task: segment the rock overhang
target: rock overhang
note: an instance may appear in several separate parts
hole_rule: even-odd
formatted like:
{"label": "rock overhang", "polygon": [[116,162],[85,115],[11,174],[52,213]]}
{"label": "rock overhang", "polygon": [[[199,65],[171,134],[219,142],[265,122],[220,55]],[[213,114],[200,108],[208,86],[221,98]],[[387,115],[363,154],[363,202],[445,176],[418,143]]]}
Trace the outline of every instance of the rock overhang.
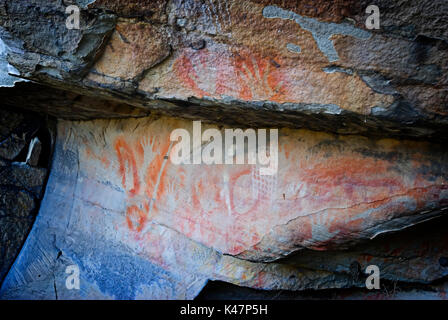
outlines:
{"label": "rock overhang", "polygon": [[[63,285],[62,277],[53,278],[68,263],[77,263],[86,274],[89,294],[69,297],[134,298],[193,298],[210,278],[255,288],[297,290],[363,286],[363,282],[355,281],[346,266],[352,258],[365,267],[371,260],[385,268],[387,279],[428,284],[447,275],[438,261],[446,256],[444,247],[432,252],[426,243],[446,240],[440,232],[422,241],[409,236],[392,247],[375,239],[385,233],[399,231],[445,215],[447,204],[446,170],[448,37],[446,31],[447,4],[443,1],[422,1],[413,6],[409,1],[379,2],[383,28],[368,31],[364,25],[366,1],[308,1],[295,5],[278,1],[118,1],[112,0],[72,1],[81,7],[81,30],[66,30],[63,4],[37,0],[23,6],[13,1],[3,1],[0,12],[1,38],[7,46],[2,64],[14,66],[16,76],[32,81],[1,89],[5,105],[45,112],[59,119],[59,134],[54,164],[40,215],[31,236],[3,288],[2,295],[14,297],[23,289],[23,297],[38,288],[42,297],[51,297],[55,286]],[[175,166],[165,160],[170,130],[191,127],[191,120],[203,120],[208,128],[279,128],[279,172],[275,177],[260,177],[252,166]],[[111,273],[130,265],[133,270],[148,275],[134,287],[122,277],[113,278],[119,285],[112,288],[96,265],[101,263]],[[47,275],[43,283],[31,278],[37,271]],[[417,11],[431,18],[422,23]],[[51,215],[55,209],[66,208],[56,217]],[[103,252],[95,258],[90,252]],[[116,267],[111,261],[123,261]]]}

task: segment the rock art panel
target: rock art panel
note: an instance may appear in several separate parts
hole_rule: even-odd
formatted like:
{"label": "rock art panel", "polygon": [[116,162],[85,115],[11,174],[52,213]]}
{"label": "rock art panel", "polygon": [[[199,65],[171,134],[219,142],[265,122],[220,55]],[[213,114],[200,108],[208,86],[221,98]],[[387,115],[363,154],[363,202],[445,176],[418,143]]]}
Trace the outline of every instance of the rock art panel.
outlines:
{"label": "rock art panel", "polygon": [[[175,165],[166,157],[173,143],[168,137],[174,128],[190,129],[191,122],[169,118],[150,117],[139,119],[73,122],[61,121],[53,166],[40,212],[29,238],[2,286],[0,293],[1,298],[36,298],[191,299],[197,295],[208,280],[218,280],[260,289],[302,290],[362,286],[362,282],[354,282],[349,272],[322,267],[296,258],[277,263],[262,262],[276,260],[301,248],[324,250],[351,245],[389,231],[404,228],[443,214],[446,203],[445,153],[426,143],[336,136],[303,130],[280,129],[279,144],[279,170],[277,176],[261,176],[257,167],[249,165]],[[75,291],[65,289],[65,268],[70,265],[79,265],[83,290]],[[409,272],[400,276],[411,281],[424,279],[421,274]],[[339,261],[357,259],[362,262],[362,256],[357,251],[351,256],[338,255]],[[414,270],[425,270],[426,262],[412,261]]]}
{"label": "rock art panel", "polygon": [[[18,77],[33,80],[52,87],[87,96],[97,95],[114,103],[124,104],[173,116],[209,118],[211,114],[227,124],[247,124],[248,120],[234,114],[235,108],[240,114],[253,111],[252,121],[255,126],[274,125],[325,131],[341,134],[362,134],[368,136],[426,138],[433,140],[445,140],[447,129],[446,94],[448,67],[446,36],[442,28],[448,8],[443,0],[427,1],[411,6],[405,1],[395,3],[383,2],[379,4],[384,15],[384,28],[375,31],[365,30],[365,1],[317,2],[309,1],[297,3],[258,0],[242,1],[137,1],[123,3],[113,0],[87,2],[77,1],[81,9],[81,29],[67,31],[63,14],[65,6],[42,0],[22,5],[6,0],[7,9],[0,14],[1,39],[9,49],[6,63],[16,68]],[[420,10],[431,19],[418,19]],[[90,120],[101,112],[89,113]],[[113,111],[104,110],[105,114],[115,115]],[[402,18],[393,20],[393,13]],[[194,107],[184,108],[192,102]],[[28,12],[33,12],[31,20]]]}
{"label": "rock art panel", "polygon": [[[342,73],[328,73],[306,65],[292,67],[280,56],[266,56],[243,49],[231,49],[219,45],[214,48],[206,48],[199,51],[192,49],[185,49],[173,63],[172,68],[169,72],[161,72],[162,76],[155,78],[149,77],[144,78],[140,84],[140,90],[151,92],[156,85],[159,89],[158,95],[185,99],[191,96],[201,98],[225,99],[229,97],[243,101],[270,101],[280,103],[296,103],[333,105],[339,114],[344,110],[354,111],[363,115],[368,115],[374,106],[387,109],[394,100],[394,96],[377,93],[367,86],[359,76]],[[323,85],[333,88],[327,91],[322,91],[317,88]],[[162,75],[166,74],[166,80]],[[177,82],[177,86],[172,85]]]}
{"label": "rock art panel", "polygon": [[[408,226],[440,214],[436,209],[443,209],[447,204],[445,164],[446,154],[439,150],[436,157],[428,144],[408,141],[380,140],[372,141],[357,137],[339,137],[307,131],[281,130],[279,140],[279,170],[277,175],[261,176],[257,167],[252,165],[173,165],[167,157],[172,143],[169,138],[171,131],[177,128],[191,129],[192,123],[165,118],[153,121],[147,119],[112,122],[88,122],[72,128],[80,139],[79,149],[81,170],[88,177],[107,177],[107,181],[123,191],[126,215],[123,221],[130,231],[142,233],[153,220],[170,227],[192,239],[221,252],[233,255],[243,254],[246,259],[266,259],[272,255],[274,259],[302,247],[320,249],[373,237],[383,232]],[[89,138],[92,134],[99,137],[93,141]],[[87,192],[88,197],[94,196]]]}
{"label": "rock art panel", "polygon": [[[447,168],[448,98],[448,2],[444,0],[378,0],[382,28],[368,31],[365,25],[367,0],[312,1],[252,0],[243,1],[145,0],[70,0],[81,8],[81,29],[66,29],[65,3],[42,0],[23,2],[4,0],[0,2],[0,94],[3,106],[43,112],[59,119],[55,158],[44,198],[33,229],[11,270],[10,266],[38,210],[48,168],[37,168],[48,150],[39,149],[42,128],[33,124],[35,118],[1,112],[0,127],[0,241],[0,279],[8,272],[0,290],[0,298],[89,299],[193,299],[213,280],[264,290],[355,289],[337,292],[333,297],[348,299],[360,297],[365,277],[361,271],[369,264],[379,265],[385,281],[410,286],[395,297],[383,292],[363,295],[371,299],[421,297],[446,299],[448,255],[446,225],[448,202]],[[182,128],[193,133],[191,120],[206,120],[203,130],[212,128],[222,133],[231,126],[247,128],[279,128],[278,169],[274,175],[262,175],[258,165],[175,165],[168,156],[177,143],[169,140],[172,130]],[[73,265],[80,267],[82,288],[76,291],[66,289],[66,267]],[[192,155],[211,146],[208,140],[193,148]],[[14,252],[2,245],[15,240]]]}

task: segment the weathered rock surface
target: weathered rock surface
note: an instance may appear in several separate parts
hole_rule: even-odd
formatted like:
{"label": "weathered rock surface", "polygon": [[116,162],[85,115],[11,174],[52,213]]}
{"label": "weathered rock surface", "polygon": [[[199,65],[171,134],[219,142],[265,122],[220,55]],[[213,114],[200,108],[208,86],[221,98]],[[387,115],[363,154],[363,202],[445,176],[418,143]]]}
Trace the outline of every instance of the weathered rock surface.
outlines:
{"label": "weathered rock surface", "polygon": [[13,110],[18,106],[36,112],[44,112],[56,118],[63,119],[87,120],[94,118],[113,118],[142,117],[150,115],[150,111],[134,107],[125,103],[109,100],[102,99],[93,95],[87,96],[76,93],[44,86],[36,83],[27,82],[25,83],[18,83],[12,88],[0,88],[0,97],[2,100],[2,105],[8,107]]}
{"label": "weathered rock surface", "polygon": [[[38,209],[40,200],[43,195],[43,190],[47,175],[47,169],[40,167],[31,167],[24,162],[28,147],[31,140],[42,128],[43,120],[35,114],[25,114],[12,112],[6,109],[2,109],[0,117],[0,238],[0,282],[2,281],[20,250],[30,230]],[[35,166],[42,164],[41,158],[45,156],[40,154],[34,157]]]}
{"label": "weathered rock surface", "polygon": [[0,279],[4,278],[17,255],[32,225],[36,213],[36,203],[34,197],[22,189],[7,187],[0,185],[0,232],[1,236],[0,243]]}
{"label": "weathered rock surface", "polygon": [[71,1],[81,7],[81,30],[65,28],[65,8],[59,1],[33,0],[25,4],[15,1],[3,0],[0,13],[1,37],[9,49],[7,59],[20,76],[78,93],[112,99],[140,108],[154,110],[177,116],[193,117],[239,125],[301,127],[347,134],[447,139],[447,87],[448,49],[446,29],[448,8],[446,1],[378,1],[382,16],[381,30],[367,30],[365,26],[367,2],[339,1],[330,4],[326,1],[306,1],[300,4],[281,1],[150,1]]}
{"label": "weathered rock surface", "polygon": [[0,157],[9,160],[15,160],[24,149],[31,138],[36,133],[39,128],[40,124],[32,115],[28,115],[21,113],[12,112],[2,108],[2,111],[0,115]]}
{"label": "weathered rock surface", "polygon": [[[130,229],[145,231],[146,217],[153,218],[199,242],[225,253],[249,260],[267,261],[276,259],[304,247],[318,249],[339,248],[390,230],[399,229],[442,214],[448,205],[446,155],[441,146],[408,141],[377,140],[355,137],[336,136],[308,131],[281,130],[279,134],[279,167],[277,175],[260,175],[259,168],[251,165],[195,165],[175,166],[165,157],[171,148],[170,133],[177,128],[193,129],[191,122],[174,120],[168,118],[95,122],[69,125],[64,130],[75,132],[80,136],[78,153],[81,159],[87,159],[84,170],[98,176],[101,171],[110,185],[122,187],[125,191],[127,205],[126,212]],[[89,139],[93,134],[100,143]]]}
{"label": "weathered rock surface", "polygon": [[[370,140],[366,138],[337,136],[302,130],[281,129],[279,139],[280,151],[278,176],[259,176],[257,167],[246,165],[221,166],[193,165],[174,165],[165,157],[170,147],[169,133],[175,128],[188,128],[191,122],[166,118],[153,118],[60,123],[55,159],[40,214],[26,244],[2,287],[3,298],[134,298],[194,298],[210,278],[253,288],[295,290],[364,287],[362,272],[367,263],[377,263],[384,271],[384,279],[407,282],[428,283],[444,277],[448,270],[437,262],[448,254],[443,244],[432,247],[428,243],[446,243],[444,228],[416,237],[415,232],[393,238],[365,241],[380,234],[405,228],[444,214],[447,206],[445,152],[435,146],[420,142],[385,140]],[[81,271],[82,290],[65,290],[65,267],[77,264]],[[349,251],[333,251],[351,247],[357,243],[362,243]],[[318,249],[323,252],[313,252],[302,248]]]}
{"label": "weathered rock surface", "polygon": [[[12,265],[40,206],[54,136],[43,134],[43,118],[27,112],[10,112],[19,108],[45,113],[59,119],[55,156],[46,192],[32,231],[0,288],[0,297],[6,299],[193,299],[204,289],[203,296],[214,283],[230,283],[248,289],[223,288],[225,295],[267,297],[255,289],[270,290],[268,297],[310,298],[309,290],[321,290],[331,298],[446,298],[448,266],[447,227],[448,189],[448,108],[448,2],[443,0],[401,1],[377,0],[381,15],[380,30],[369,30],[365,27],[367,0],[310,1],[250,0],[246,1],[120,0],[26,1],[0,0],[0,211],[0,281]],[[230,127],[279,128],[279,162],[277,175],[260,176],[259,167],[250,165],[174,165],[168,158],[171,149],[170,134],[175,128],[191,129],[191,120],[206,120],[202,127],[223,130]],[[363,291],[366,265],[379,265],[385,290],[374,293]],[[81,8],[80,29],[67,29],[65,7],[73,3]],[[66,290],[67,265],[80,267],[81,290]],[[42,145],[41,150],[31,148],[30,141],[37,136]]]}

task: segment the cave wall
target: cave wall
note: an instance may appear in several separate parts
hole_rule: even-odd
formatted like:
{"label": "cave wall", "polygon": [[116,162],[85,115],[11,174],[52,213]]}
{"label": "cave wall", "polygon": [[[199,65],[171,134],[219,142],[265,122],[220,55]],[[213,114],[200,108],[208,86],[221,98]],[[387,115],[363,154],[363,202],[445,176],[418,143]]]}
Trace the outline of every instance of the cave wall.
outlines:
{"label": "cave wall", "polygon": [[[115,0],[34,0],[26,1],[0,0],[0,279],[4,278],[0,291],[1,299],[186,299],[216,297],[375,299],[446,298],[448,178],[447,174],[448,92],[448,1],[378,0],[382,27],[372,30],[366,27],[368,1],[194,0],[123,1]],[[273,175],[260,175],[259,167],[251,165],[174,165],[170,160],[170,133],[181,127],[193,135],[192,121],[202,120],[203,129],[279,129],[278,171]],[[380,291],[365,290],[366,267],[372,263],[380,267],[383,285]],[[80,267],[81,290],[67,290],[65,268],[74,265]],[[80,29],[67,29],[65,8],[70,4],[80,7]],[[207,149],[206,142],[196,149]]]}
{"label": "cave wall", "polygon": [[[194,299],[210,279],[256,289],[295,291],[361,288],[365,286],[364,268],[373,263],[381,268],[383,281],[405,283],[408,290],[416,290],[415,285],[427,285],[421,296],[431,293],[431,284],[444,279],[448,272],[444,260],[447,256],[446,218],[419,231],[401,232],[395,237],[381,238],[381,234],[407,228],[437,217],[443,217],[447,207],[445,152],[436,145],[412,141],[370,140],[366,138],[338,136],[305,130],[282,129],[279,134],[279,173],[272,176],[259,174],[259,167],[251,165],[175,165],[169,161],[170,133],[177,128],[193,128],[190,121],[164,117],[151,117],[137,119],[81,121],[59,121],[53,164],[39,216],[25,245],[2,287],[2,298],[65,299]],[[76,264],[80,269],[82,290],[67,290],[65,268]],[[443,285],[436,296],[443,297]]]}

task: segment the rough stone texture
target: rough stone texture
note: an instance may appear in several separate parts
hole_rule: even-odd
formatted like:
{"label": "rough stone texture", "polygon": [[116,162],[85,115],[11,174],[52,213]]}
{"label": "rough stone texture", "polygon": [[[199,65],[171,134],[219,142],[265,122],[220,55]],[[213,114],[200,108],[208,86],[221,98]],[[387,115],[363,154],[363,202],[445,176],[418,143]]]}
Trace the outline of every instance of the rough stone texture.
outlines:
{"label": "rough stone texture", "polygon": [[14,261],[30,230],[38,209],[40,200],[43,195],[43,191],[48,169],[36,166],[43,163],[39,159],[45,155],[33,159],[36,167],[31,167],[24,162],[28,150],[27,148],[32,138],[38,134],[44,124],[43,119],[35,114],[16,113],[6,109],[1,109],[0,122],[0,213],[0,282],[1,282]]}
{"label": "rough stone texture", "polygon": [[[0,115],[0,211],[2,278],[16,255],[38,209],[47,169],[17,163],[27,160],[30,139],[43,132],[32,114],[10,112],[20,107],[60,118],[56,151],[48,186],[35,226],[0,290],[0,298],[75,299],[190,299],[213,290],[238,297],[285,298],[407,299],[412,298],[446,299],[448,255],[446,231],[448,200],[447,170],[448,96],[448,2],[444,0],[379,0],[381,29],[368,31],[365,26],[367,0],[312,1],[256,0],[240,1],[146,0],[34,0],[28,1],[0,0],[0,95],[4,109]],[[173,128],[191,128],[191,120],[205,119],[204,127],[222,129],[230,127],[280,127],[279,172],[274,176],[261,176],[256,166],[175,166],[165,158],[172,146],[168,138]],[[364,290],[364,271],[368,264],[379,265],[385,287],[372,293]],[[67,30],[65,8],[69,3],[81,6],[81,30]],[[81,268],[81,290],[65,290],[66,266],[76,264]],[[213,284],[224,282],[248,288],[239,291],[225,286],[213,289]],[[48,156],[48,140],[42,139],[43,154]],[[131,118],[135,119],[80,121],[100,118]]]}
{"label": "rough stone texture", "polygon": [[8,45],[8,63],[16,68],[20,76],[79,93],[96,92],[100,96],[136,106],[178,116],[193,117],[239,125],[303,127],[346,134],[428,138],[443,140],[447,137],[447,79],[448,57],[446,27],[448,6],[445,0],[422,1],[415,5],[410,1],[381,1],[377,3],[382,11],[382,29],[373,31],[365,29],[367,2],[349,1],[306,1],[292,4],[286,1],[225,1],[221,0],[199,1],[134,1],[123,3],[119,1],[75,1],[82,9],[81,30],[66,30],[64,8],[59,1],[34,0],[24,4],[10,0],[2,0],[0,24],[3,28],[1,39]]}
{"label": "rough stone texture", "polygon": [[38,138],[39,137],[36,137],[31,140],[27,155],[26,161],[26,165],[27,164],[31,166],[36,166],[38,165],[42,150],[42,144]]}
{"label": "rough stone texture", "polygon": [[1,236],[0,243],[0,279],[3,279],[16,257],[29,232],[36,213],[36,203],[34,197],[22,189],[7,187],[2,184],[0,187],[0,232]]}
{"label": "rough stone texture", "polygon": [[16,70],[8,63],[7,58],[8,48],[4,42],[0,38],[0,86],[3,87],[12,87],[14,86],[16,82],[20,82],[21,80],[9,74],[10,73],[14,73]]}
{"label": "rough stone texture", "polygon": [[31,167],[25,164],[20,163],[20,164],[13,163],[11,165],[2,167],[2,184],[7,185],[13,186],[21,189],[25,189],[29,192],[35,197],[40,198],[42,194],[42,190],[43,184],[46,174],[46,168],[37,168]]}
{"label": "rough stone texture", "polygon": [[[92,93],[88,95],[82,95],[78,93],[48,87],[34,83],[28,82],[26,83],[17,83],[14,88],[0,88],[0,97],[3,105],[8,107],[12,110],[19,108],[26,109],[37,112],[44,112],[54,117],[61,119],[68,119],[85,120],[95,118],[113,118],[142,117],[150,115],[149,110],[135,107],[131,105],[113,100],[106,100],[99,97]],[[22,94],[26,91],[26,95]]]}
{"label": "rough stone texture", "polygon": [[[191,125],[188,121],[153,117],[141,119],[60,122],[55,158],[41,211],[27,242],[1,289],[2,298],[42,298],[189,299],[197,296],[208,280],[218,280],[252,288],[275,290],[295,290],[363,287],[365,277],[361,273],[368,263],[377,263],[384,271],[384,279],[409,283],[428,283],[445,277],[448,270],[437,262],[447,256],[445,223],[418,237],[418,230],[383,239],[366,240],[381,234],[405,228],[444,214],[447,206],[445,152],[428,143],[338,136],[302,130],[281,129],[279,140],[281,147],[278,176],[260,176],[256,167],[245,165],[224,166],[190,165],[173,166],[165,157],[169,149],[169,133],[175,128]],[[82,290],[65,290],[65,266],[77,264],[81,271]],[[360,265],[353,274],[353,261]],[[350,251],[337,251],[347,246]],[[314,252],[304,247],[322,251]]]}
{"label": "rough stone texture", "polygon": [[0,115],[0,157],[4,159],[13,160],[22,152],[31,138],[31,136],[35,134],[39,128],[40,124],[32,115],[12,112],[6,109],[2,109]]}
{"label": "rough stone texture", "polygon": [[[85,170],[98,176],[101,171],[111,185],[121,186],[125,191],[129,226],[139,231],[145,231],[145,217],[152,217],[197,241],[227,254],[237,255],[248,260],[274,260],[300,248],[327,249],[374,237],[378,234],[407,226],[442,214],[448,206],[448,189],[446,172],[447,154],[436,145],[386,139],[380,140],[369,140],[365,138],[336,136],[308,131],[281,130],[279,138],[279,172],[275,175],[261,176],[258,167],[249,165],[218,166],[198,165],[175,166],[165,157],[171,148],[170,133],[177,128],[192,128],[191,122],[174,120],[167,118],[148,118],[139,120],[93,122],[63,129],[79,134],[80,159],[87,159]],[[88,138],[95,135],[101,144]]]}

